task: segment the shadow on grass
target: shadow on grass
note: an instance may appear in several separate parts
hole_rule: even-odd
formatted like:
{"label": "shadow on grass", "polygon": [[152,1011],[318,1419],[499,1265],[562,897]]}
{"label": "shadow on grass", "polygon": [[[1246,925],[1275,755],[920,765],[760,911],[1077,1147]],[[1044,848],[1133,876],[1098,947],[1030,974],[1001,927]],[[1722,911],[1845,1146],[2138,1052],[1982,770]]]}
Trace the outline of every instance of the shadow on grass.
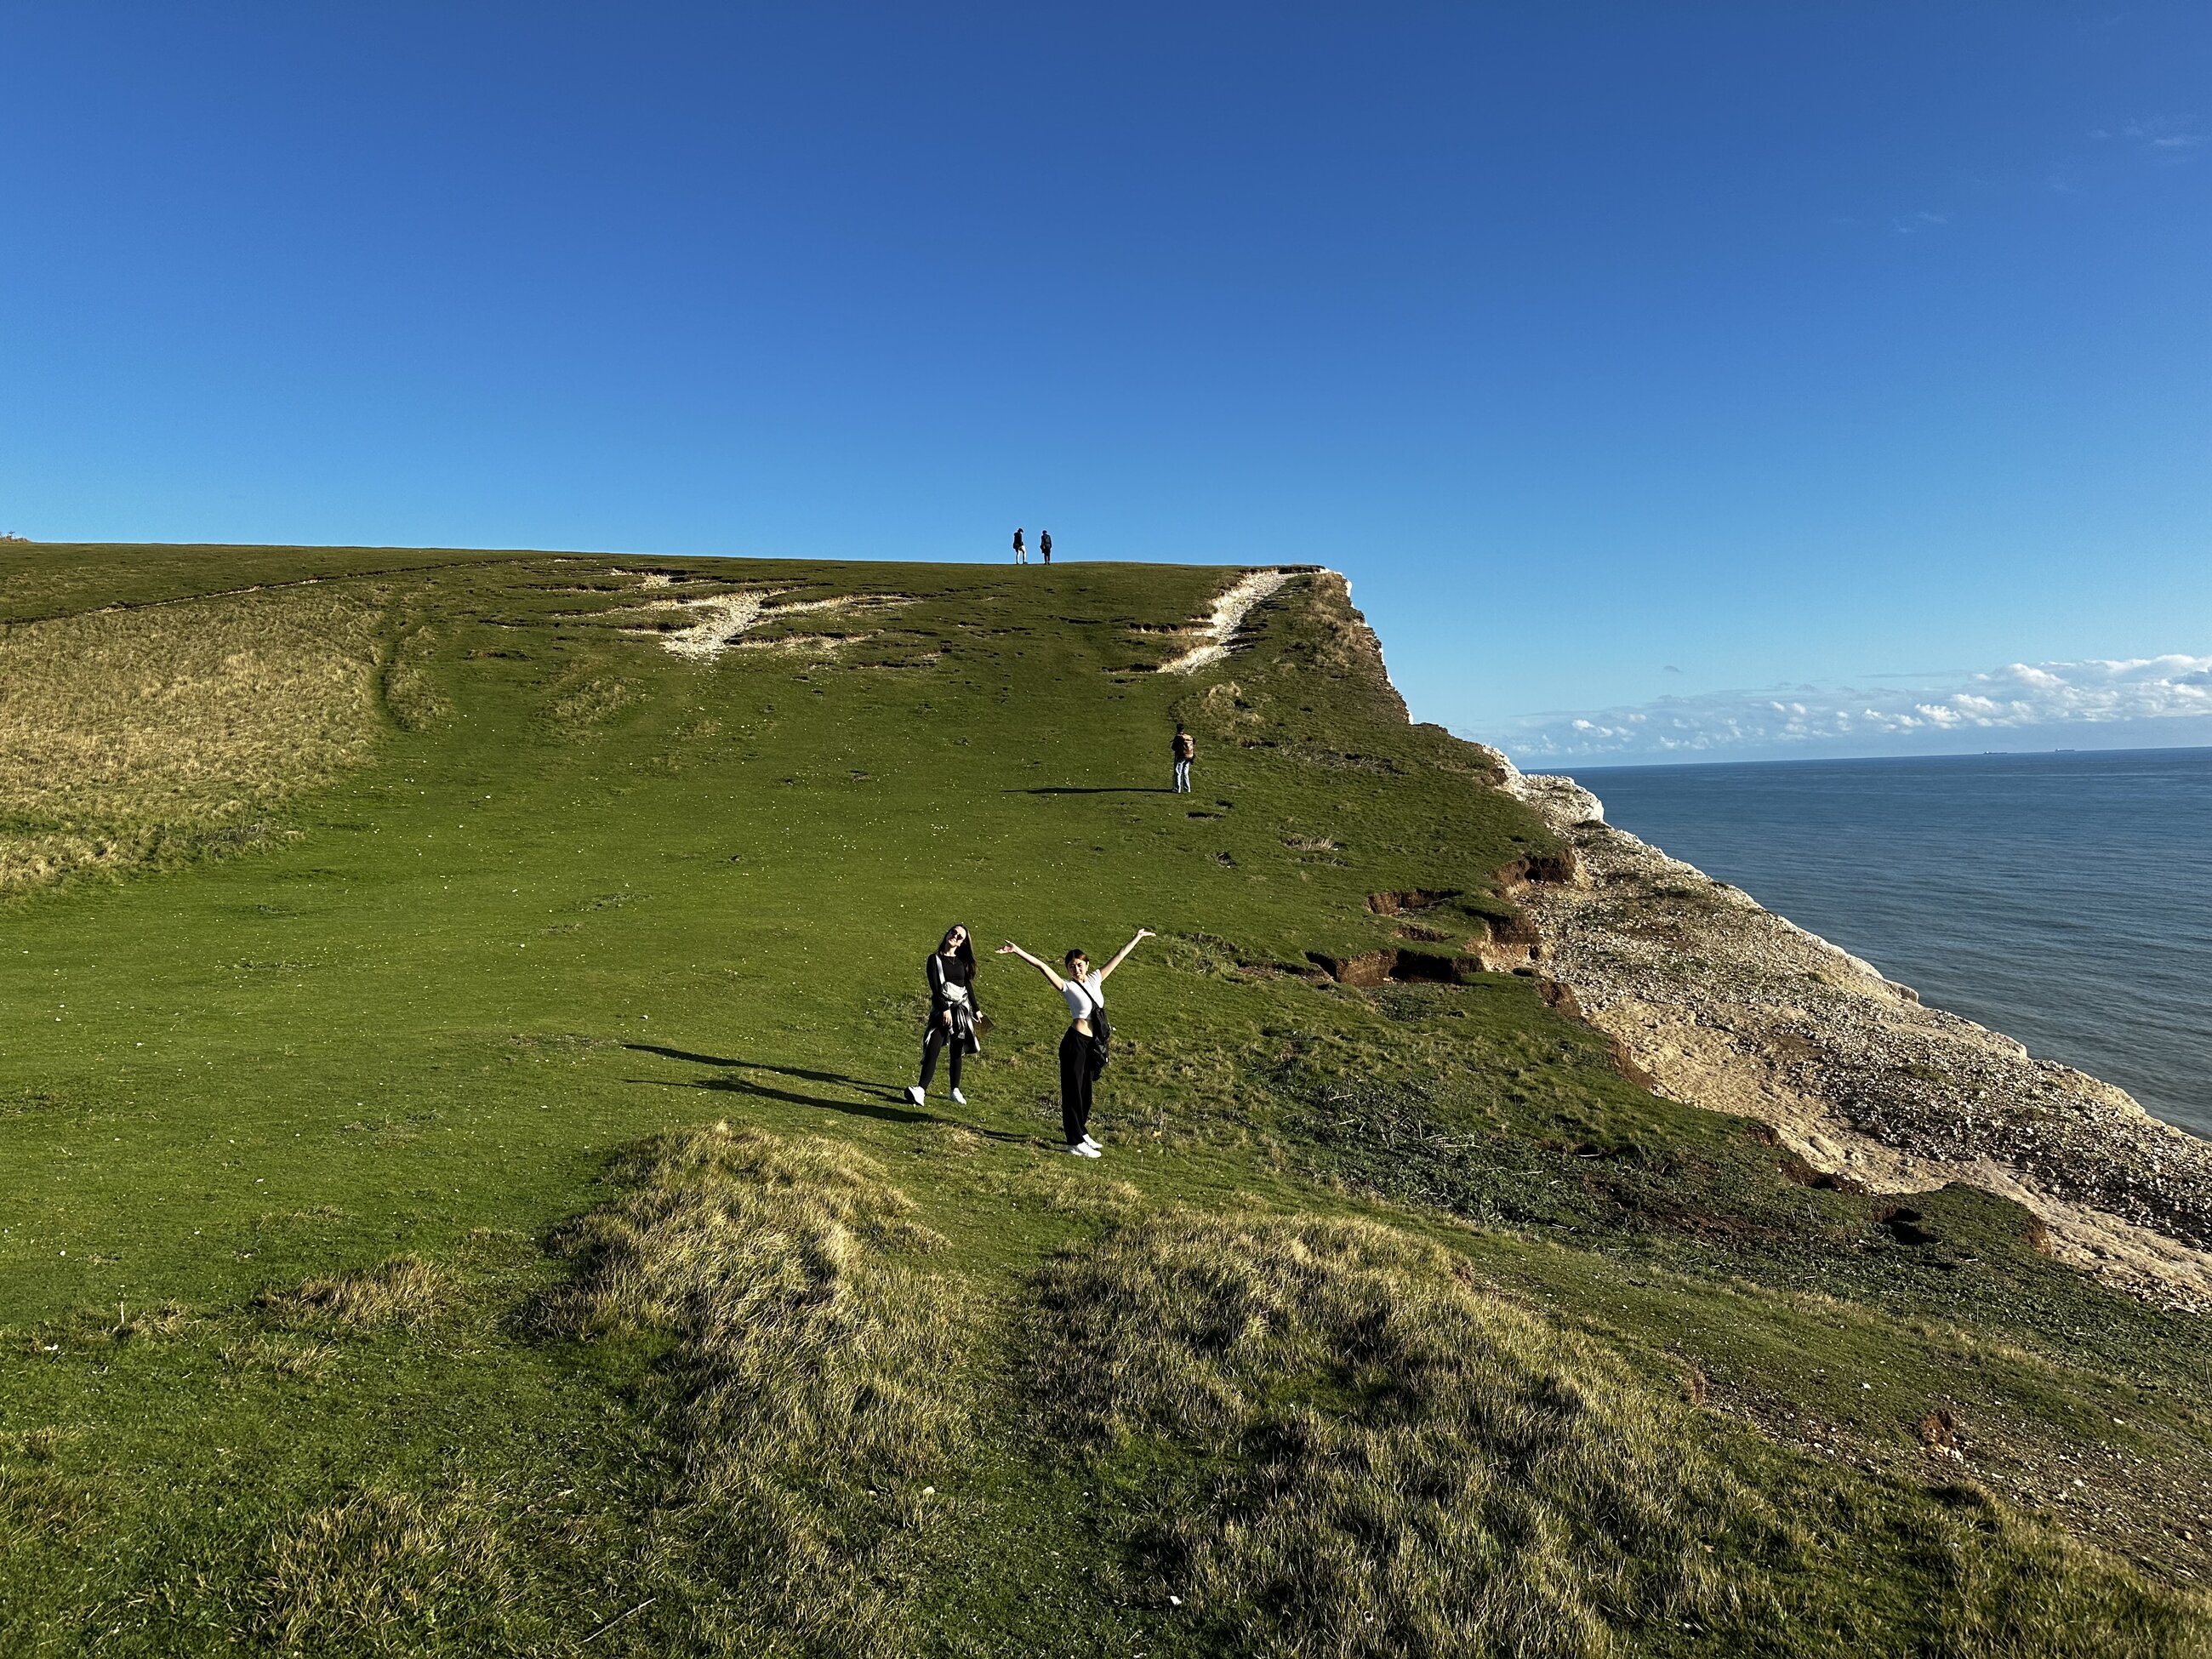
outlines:
{"label": "shadow on grass", "polygon": [[1115,786],[1099,787],[1046,786],[1024,788],[1013,787],[1005,789],[1001,793],[1017,793],[1032,795],[1091,795],[1112,793],[1171,793],[1176,792],[1164,787]]}
{"label": "shadow on grass", "polygon": [[627,1079],[636,1085],[719,1091],[894,1122],[939,1124],[966,1129],[988,1139],[1015,1144],[1029,1144],[1036,1138],[981,1127],[906,1104],[902,1088],[830,1072],[702,1054],[660,1045],[625,1043],[624,1048],[690,1063],[718,1066],[734,1071],[753,1071],[819,1084],[841,1085],[876,1097],[866,1101],[843,1100],[780,1087],[740,1076],[709,1077],[681,1083],[658,1079]]}

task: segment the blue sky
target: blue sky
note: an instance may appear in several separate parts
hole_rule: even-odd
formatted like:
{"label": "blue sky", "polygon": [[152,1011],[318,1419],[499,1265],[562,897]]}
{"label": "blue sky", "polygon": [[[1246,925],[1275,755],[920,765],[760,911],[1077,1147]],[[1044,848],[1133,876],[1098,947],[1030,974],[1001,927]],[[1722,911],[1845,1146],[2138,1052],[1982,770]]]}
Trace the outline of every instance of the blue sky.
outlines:
{"label": "blue sky", "polygon": [[2212,17],[2204,5],[1691,3],[1679,5],[938,7],[7,5],[0,15],[8,116],[0,155],[0,527],[47,539],[418,544],[933,559],[999,558],[1012,526],[1049,526],[1066,556],[1328,563],[1350,573],[1415,713],[1540,760],[1780,754],[2212,739]]}

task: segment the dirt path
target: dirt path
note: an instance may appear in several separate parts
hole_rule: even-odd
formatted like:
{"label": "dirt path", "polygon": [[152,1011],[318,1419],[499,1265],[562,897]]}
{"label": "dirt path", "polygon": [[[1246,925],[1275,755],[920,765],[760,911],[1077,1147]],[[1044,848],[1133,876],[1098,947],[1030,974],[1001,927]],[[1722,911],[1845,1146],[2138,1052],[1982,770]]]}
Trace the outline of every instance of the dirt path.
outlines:
{"label": "dirt path", "polygon": [[1210,617],[1198,631],[1202,642],[1158,668],[1166,673],[1190,673],[1227,657],[1235,635],[1251,610],[1284,586],[1294,573],[1271,569],[1249,572],[1216,599]]}

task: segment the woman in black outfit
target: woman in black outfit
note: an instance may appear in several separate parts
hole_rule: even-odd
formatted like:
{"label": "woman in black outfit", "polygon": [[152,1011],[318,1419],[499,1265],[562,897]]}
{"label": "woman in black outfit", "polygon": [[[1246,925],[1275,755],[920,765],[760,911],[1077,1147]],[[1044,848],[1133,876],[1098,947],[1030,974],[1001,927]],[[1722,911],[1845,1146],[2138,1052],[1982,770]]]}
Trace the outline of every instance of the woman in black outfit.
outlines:
{"label": "woman in black outfit", "polygon": [[960,1087],[963,1057],[981,1051],[975,1024],[980,1013],[974,994],[976,963],[968,929],[957,923],[949,929],[924,966],[930,994],[930,1007],[924,1036],[919,1084],[906,1090],[907,1097],[915,1107],[924,1104],[940,1050],[949,1048],[951,1096],[955,1103],[967,1103]]}
{"label": "woman in black outfit", "polygon": [[1106,1065],[1110,1031],[1104,1004],[1104,981],[1142,940],[1155,936],[1150,929],[1140,929],[1103,968],[1093,970],[1084,951],[1071,949],[1064,957],[1065,976],[1009,939],[998,948],[1000,954],[1015,954],[1034,967],[1059,991],[1066,1003],[1071,1022],[1059,1048],[1063,1128],[1069,1155],[1087,1158],[1102,1157],[1103,1146],[1087,1132],[1096,1080]]}

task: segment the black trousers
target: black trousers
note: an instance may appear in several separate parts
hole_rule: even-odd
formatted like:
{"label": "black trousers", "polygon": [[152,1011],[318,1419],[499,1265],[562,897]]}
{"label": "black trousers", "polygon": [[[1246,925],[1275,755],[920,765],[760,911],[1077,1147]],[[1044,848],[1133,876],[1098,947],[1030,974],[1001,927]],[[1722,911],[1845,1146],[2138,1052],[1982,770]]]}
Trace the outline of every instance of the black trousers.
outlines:
{"label": "black trousers", "polygon": [[940,1020],[931,1022],[927,1029],[923,1046],[919,1085],[926,1091],[933,1079],[939,1051],[950,1045],[949,1070],[951,1086],[957,1090],[961,1086],[963,1052],[963,1045],[956,1040],[951,1027]]}
{"label": "black trousers", "polygon": [[1094,1066],[1091,1038],[1071,1024],[1060,1044],[1059,1054],[1063,1129],[1067,1144],[1073,1146],[1085,1136],[1091,1109],[1094,1085],[1097,1073]]}

